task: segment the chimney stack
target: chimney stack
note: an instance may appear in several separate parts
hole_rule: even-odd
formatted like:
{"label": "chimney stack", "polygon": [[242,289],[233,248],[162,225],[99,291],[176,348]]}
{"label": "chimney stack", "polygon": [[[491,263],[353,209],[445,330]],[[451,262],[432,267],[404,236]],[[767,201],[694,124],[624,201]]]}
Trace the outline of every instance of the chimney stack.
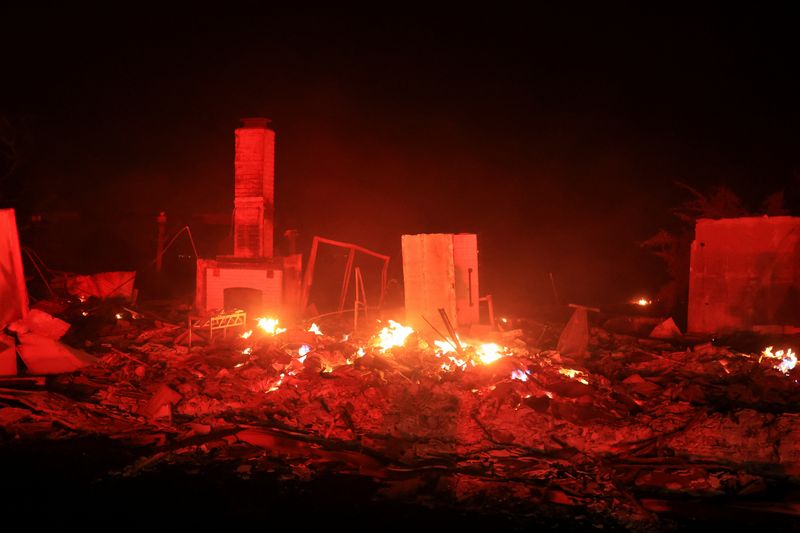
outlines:
{"label": "chimney stack", "polygon": [[234,256],[244,258],[269,258],[273,256],[274,210],[274,154],[275,132],[268,127],[269,119],[263,118],[242,118],[243,125],[235,130],[235,171]]}

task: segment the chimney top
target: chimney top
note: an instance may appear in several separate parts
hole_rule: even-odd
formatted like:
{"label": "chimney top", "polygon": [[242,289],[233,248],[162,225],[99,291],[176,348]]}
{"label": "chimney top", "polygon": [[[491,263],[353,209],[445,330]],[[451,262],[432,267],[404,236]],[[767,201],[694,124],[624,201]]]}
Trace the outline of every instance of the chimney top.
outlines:
{"label": "chimney top", "polygon": [[271,122],[271,119],[259,117],[254,117],[252,118],[242,118],[241,120],[244,128],[267,128],[269,123]]}

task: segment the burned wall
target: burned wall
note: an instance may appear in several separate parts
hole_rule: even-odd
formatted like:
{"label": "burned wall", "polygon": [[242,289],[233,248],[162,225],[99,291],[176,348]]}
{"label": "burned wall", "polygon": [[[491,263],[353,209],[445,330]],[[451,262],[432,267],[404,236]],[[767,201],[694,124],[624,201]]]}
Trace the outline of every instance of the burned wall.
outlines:
{"label": "burned wall", "polygon": [[28,297],[22,263],[22,257],[17,228],[14,209],[1,209],[0,214],[0,328],[13,321],[22,318],[26,315],[28,307]]}
{"label": "burned wall", "polygon": [[479,322],[479,293],[477,236],[473,234],[420,234],[418,235],[403,235],[401,240],[403,261],[406,321],[419,330],[427,330],[426,319],[445,331],[437,310],[444,309],[453,323],[458,326],[468,326]]}
{"label": "burned wall", "polygon": [[800,217],[747,217],[715,220],[702,219],[697,222],[695,237],[691,251],[688,321],[688,331],[695,333],[719,333],[800,326]]}

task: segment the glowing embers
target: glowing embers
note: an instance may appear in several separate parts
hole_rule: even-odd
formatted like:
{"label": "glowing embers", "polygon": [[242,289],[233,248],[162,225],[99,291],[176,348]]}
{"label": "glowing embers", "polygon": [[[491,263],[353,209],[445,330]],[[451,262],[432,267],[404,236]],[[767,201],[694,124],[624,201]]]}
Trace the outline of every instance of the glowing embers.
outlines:
{"label": "glowing embers", "polygon": [[265,391],[265,393],[269,393],[278,390],[283,382],[285,375],[284,373],[280,373],[279,376],[278,380],[273,383],[268,390]]}
{"label": "glowing embers", "polygon": [[797,364],[797,359],[796,355],[791,348],[780,350],[773,352],[773,346],[767,346],[762,352],[758,362],[765,358],[770,359],[774,361],[773,367],[785,374],[788,374]]}
{"label": "glowing embers", "polygon": [[402,346],[405,344],[407,338],[414,332],[413,328],[403,325],[392,320],[389,320],[389,326],[384,327],[373,339],[372,344],[383,353],[392,348]]}
{"label": "glowing embers", "polygon": [[257,326],[265,333],[269,335],[277,335],[282,333],[286,331],[286,328],[282,328],[278,327],[279,320],[275,318],[263,317],[257,317]]}
{"label": "glowing embers", "polygon": [[585,372],[578,370],[567,368],[559,368],[558,373],[575,380],[585,385],[589,384],[588,380],[583,376],[586,376]]}
{"label": "glowing embers", "polygon": [[635,299],[632,303],[639,306],[644,307],[648,306],[652,304],[652,300],[642,297]]}
{"label": "glowing embers", "polygon": [[312,323],[310,327],[309,327],[307,331],[315,334],[316,335],[323,335],[323,334],[319,327],[316,323]]}

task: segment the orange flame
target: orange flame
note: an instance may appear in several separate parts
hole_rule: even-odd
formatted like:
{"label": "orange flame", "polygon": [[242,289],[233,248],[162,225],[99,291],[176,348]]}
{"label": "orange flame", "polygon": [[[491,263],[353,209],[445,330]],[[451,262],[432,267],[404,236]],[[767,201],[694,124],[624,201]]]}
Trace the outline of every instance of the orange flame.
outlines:
{"label": "orange flame", "polygon": [[440,353],[443,354],[451,353],[456,351],[454,346],[448,342],[443,341],[436,339],[438,340],[434,340],[434,345],[438,348]]}
{"label": "orange flame", "polygon": [[483,343],[476,350],[481,361],[485,364],[490,364],[506,355],[504,352],[504,348],[495,343]]}
{"label": "orange flame", "polygon": [[389,319],[389,326],[385,327],[379,332],[374,340],[373,345],[378,348],[382,353],[394,347],[403,346],[408,336],[414,332],[413,328],[398,323]]}
{"label": "orange flame", "polygon": [[286,331],[286,328],[278,328],[279,320],[275,318],[257,317],[257,323],[258,327],[262,329],[266,333],[270,335],[277,335]]}
{"label": "orange flame", "polygon": [[[477,345],[473,345],[458,338],[459,343],[463,349],[462,353],[466,359],[462,359],[456,356],[457,351],[453,343],[449,341],[434,340],[435,350],[437,357],[446,356],[457,367],[462,369],[466,368],[467,363],[475,366],[477,362],[488,365],[496,361],[501,358],[512,354],[510,349],[495,343],[482,343]],[[449,372],[453,368],[449,363],[445,363],[441,367]]]}
{"label": "orange flame", "polygon": [[568,368],[560,368],[558,371],[560,374],[566,376],[588,386],[589,382],[583,376],[585,376],[585,373],[579,370],[572,369]]}

